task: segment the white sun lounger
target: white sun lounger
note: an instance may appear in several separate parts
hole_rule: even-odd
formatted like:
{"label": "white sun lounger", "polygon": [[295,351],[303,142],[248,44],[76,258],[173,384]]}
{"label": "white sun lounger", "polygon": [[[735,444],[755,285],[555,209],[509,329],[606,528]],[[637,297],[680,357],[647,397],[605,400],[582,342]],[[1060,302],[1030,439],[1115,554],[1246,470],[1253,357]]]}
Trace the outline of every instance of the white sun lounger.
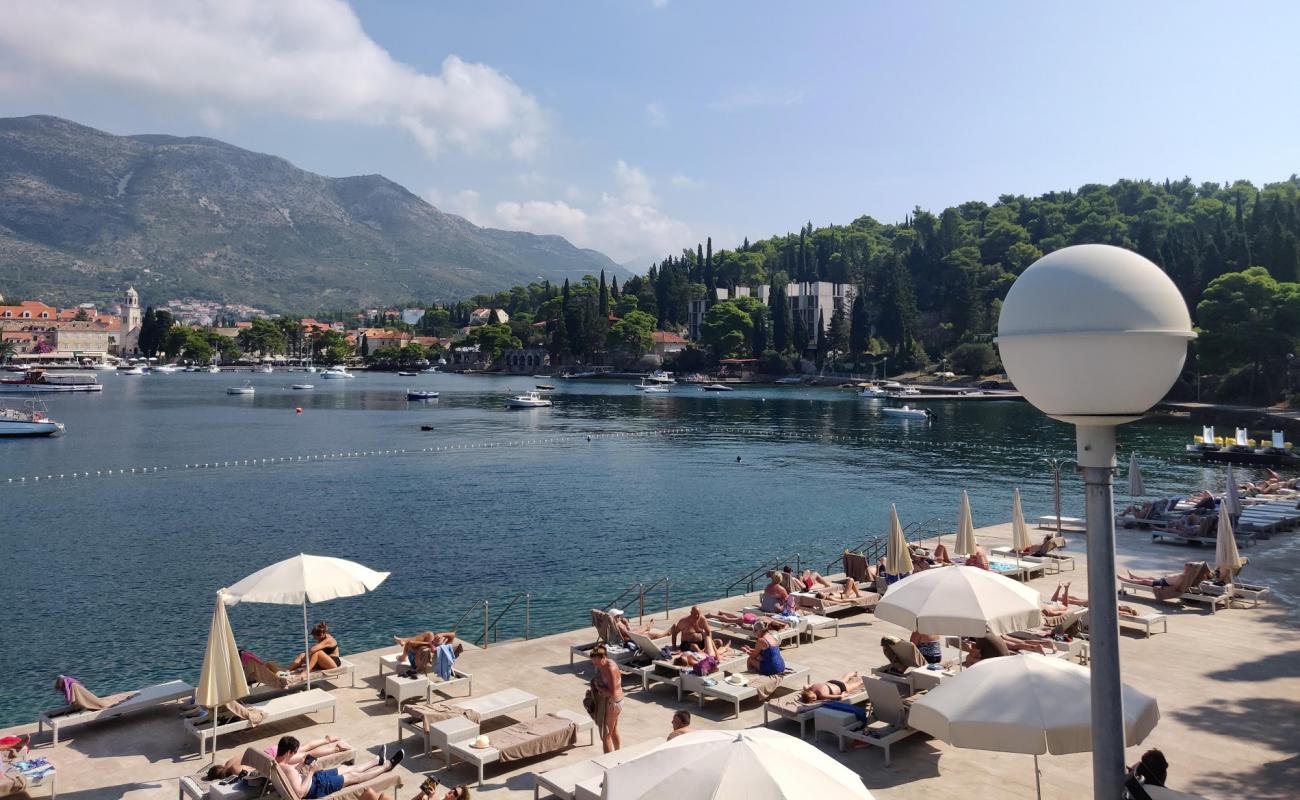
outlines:
{"label": "white sun lounger", "polygon": [[51,716],[49,712],[42,712],[38,717],[38,734],[47,727],[53,732],[53,744],[58,745],[60,730],[65,727],[101,721],[156,707],[162,704],[191,697],[194,691],[193,687],[183,681],[176,680],[144,688],[131,697],[109,708],[95,711],[82,711]]}
{"label": "white sun lounger", "polygon": [[[865,678],[872,708],[867,724],[856,723],[845,726],[824,728],[837,734],[840,752],[844,752],[846,740],[861,742],[884,750],[885,766],[890,766],[892,745],[918,732],[908,724],[908,708],[897,685],[874,678]],[[818,710],[817,716],[845,717],[843,713],[830,710]]]}
{"label": "white sun lounger", "polygon": [[[480,725],[463,718],[448,721],[458,723],[446,746],[447,766],[451,766],[452,756],[476,767],[478,775],[478,787],[482,789],[485,766],[500,760],[500,753],[495,747],[475,748],[469,745],[480,735]],[[588,733],[588,746],[594,745],[595,724],[590,716],[566,710],[550,712],[550,715],[566,720],[574,725],[578,734],[584,732]],[[558,751],[551,751],[548,755]]]}
{"label": "white sun lounger", "polygon": [[[538,698],[532,694],[517,688],[508,688],[478,697],[472,697],[449,703],[450,707],[474,712],[482,721],[512,714],[531,707],[535,718],[538,713]],[[459,717],[432,723],[426,733],[423,723],[411,719],[404,714],[399,714],[397,736],[400,745],[404,729],[421,737],[424,742],[423,754],[432,755],[435,749],[445,750],[450,741],[449,736],[454,735],[458,728],[457,723],[467,718]],[[450,766],[450,756],[446,762]]]}
{"label": "white sun lounger", "polygon": [[[703,708],[706,700],[712,698],[720,699],[733,703],[736,718],[740,716],[740,706],[741,702],[758,696],[758,689],[749,685],[739,686],[726,682],[723,673],[720,671],[706,678],[689,673],[683,674],[680,680],[681,691],[697,694],[699,707]],[[809,667],[786,662],[786,671],[782,675],[781,688],[788,687],[795,688],[799,678],[804,678],[806,683],[810,671]],[[712,686],[705,682],[712,679]]]}
{"label": "white sun lounger", "polygon": [[562,800],[574,800],[577,786],[593,779],[602,780],[606,770],[631,760],[656,747],[662,742],[658,739],[651,739],[629,747],[624,747],[611,753],[600,755],[571,764],[542,772],[532,772],[534,780],[534,800],[539,800],[543,791]]}
{"label": "white sun lounger", "polygon": [[[806,728],[808,723],[812,721],[817,710],[823,706],[825,701],[817,701],[807,705],[800,701],[797,692],[768,700],[764,705],[764,726],[768,726],[770,717],[773,716],[797,722],[800,728],[800,738],[806,738]],[[868,701],[868,694],[865,689],[845,695],[837,701],[857,705]]]}
{"label": "white sun lounger", "polygon": [[[264,716],[259,725],[311,714],[326,709],[331,710],[331,723],[336,718],[335,697],[323,689],[313,688],[305,691],[296,692],[249,704],[248,708],[262,712]],[[199,755],[204,757],[209,742],[214,737],[250,729],[254,726],[247,720],[242,719],[214,726],[208,717],[188,722],[189,733],[200,741]]]}
{"label": "white sun lounger", "polygon": [[[450,697],[450,690],[465,684],[468,694],[472,694],[472,674],[462,670],[453,665],[451,669],[452,678],[445,680],[441,679],[433,670],[420,675],[429,681],[431,691],[435,691]],[[397,653],[382,655],[379,662],[379,677],[383,676],[385,669],[395,673],[401,672],[410,667],[408,662],[403,659],[400,651]]]}

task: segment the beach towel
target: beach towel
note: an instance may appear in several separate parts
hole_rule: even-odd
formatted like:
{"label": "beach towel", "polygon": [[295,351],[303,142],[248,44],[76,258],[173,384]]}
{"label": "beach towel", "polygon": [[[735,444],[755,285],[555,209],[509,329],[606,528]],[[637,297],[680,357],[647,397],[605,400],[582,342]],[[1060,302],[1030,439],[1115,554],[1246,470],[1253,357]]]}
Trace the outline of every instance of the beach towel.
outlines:
{"label": "beach towel", "polygon": [[433,668],[435,673],[443,680],[450,680],[452,676],[452,668],[456,659],[456,654],[452,646],[448,644],[442,644],[437,647],[436,656],[436,660]]}
{"label": "beach towel", "polygon": [[860,722],[866,722],[868,718],[868,712],[863,707],[836,700],[824,702],[822,707],[826,709],[838,711],[853,714]]}
{"label": "beach towel", "polygon": [[845,550],[843,554],[843,565],[846,576],[850,579],[860,582],[869,580],[868,567],[868,562],[864,555],[850,552]]}
{"label": "beach towel", "polygon": [[411,702],[404,707],[407,717],[413,721],[421,723],[425,731],[429,730],[431,724],[444,720],[459,717],[464,717],[475,723],[480,722],[480,715],[476,711],[456,706],[446,702]]}
{"label": "beach towel", "polygon": [[599,639],[611,645],[625,646],[624,637],[608,612],[596,609],[591,610],[592,625],[596,629]]}
{"label": "beach towel", "polygon": [[745,676],[749,687],[755,689],[760,700],[767,701],[781,686],[785,676],[785,672],[773,675],[764,675],[751,671],[746,671]]}
{"label": "beach towel", "polygon": [[901,640],[896,637],[889,636],[882,638],[882,649],[889,662],[886,668],[891,673],[902,675],[912,668],[919,668],[925,666],[926,662],[916,645],[911,642]]}
{"label": "beach towel", "polygon": [[1175,599],[1194,588],[1203,581],[1212,579],[1213,575],[1205,561],[1186,562],[1183,571],[1165,576],[1168,586],[1152,586],[1153,592],[1156,599],[1164,601]]}
{"label": "beach towel", "polygon": [[241,720],[247,721],[251,727],[255,727],[263,721],[266,715],[265,711],[257,708],[248,706],[236,701],[232,701],[224,705],[225,711]]}
{"label": "beach towel", "polygon": [[0,797],[16,794],[26,791],[26,779],[19,771],[9,772],[0,771]]}
{"label": "beach towel", "polygon": [[138,692],[126,692],[114,694],[104,698],[100,698],[81,684],[77,679],[61,675],[56,678],[55,689],[63,695],[67,704],[66,708],[50,714],[51,716],[79,711],[96,711],[108,709],[135,696]]}
{"label": "beach towel", "polygon": [[576,739],[577,727],[572,721],[554,714],[546,714],[535,719],[515,724],[491,733],[490,738],[491,746],[497,749],[501,763],[517,761],[559,751],[573,744]]}

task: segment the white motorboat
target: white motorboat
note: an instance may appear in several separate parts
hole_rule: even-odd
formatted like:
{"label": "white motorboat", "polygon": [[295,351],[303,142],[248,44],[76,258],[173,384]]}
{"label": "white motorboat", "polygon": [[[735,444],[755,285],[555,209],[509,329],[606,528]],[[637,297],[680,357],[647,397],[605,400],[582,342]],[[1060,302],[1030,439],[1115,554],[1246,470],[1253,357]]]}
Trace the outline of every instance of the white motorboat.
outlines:
{"label": "white motorboat", "polygon": [[658,386],[658,384],[654,384],[649,382],[646,377],[642,377],[640,383],[632,385],[635,390],[644,391],[654,386]]}
{"label": "white motorboat", "polygon": [[417,376],[418,373],[414,371],[398,371],[397,374],[398,376],[411,377]]}
{"label": "white motorboat", "polygon": [[220,373],[221,371],[220,367],[214,364],[215,365],[209,365],[204,371],[208,373]]}
{"label": "white motorboat", "polygon": [[555,386],[550,384],[536,384],[535,389],[539,392],[550,392],[555,390]]}
{"label": "white motorboat", "polygon": [[91,365],[90,369],[94,371],[116,371],[118,368],[116,364],[106,363],[96,363]]}
{"label": "white motorboat", "polygon": [[889,393],[882,388],[877,386],[866,386],[859,392],[859,396],[867,398],[875,398],[882,399],[888,397]]}
{"label": "white motorboat", "polygon": [[324,370],[321,374],[322,378],[327,379],[351,379],[356,376],[342,367],[336,367]]}
{"label": "white motorboat", "polygon": [[532,408],[549,407],[553,405],[551,400],[542,397],[538,391],[529,391],[522,394],[506,399],[507,406],[511,408]]}
{"label": "white motorboat", "polygon": [[194,366],[188,366],[181,370],[185,373],[196,373],[200,371],[198,367]]}
{"label": "white motorboat", "polygon": [[151,368],[152,373],[167,374],[175,373],[182,371],[180,366],[172,364],[161,364]]}
{"label": "white motorboat", "polygon": [[118,370],[118,375],[128,375],[132,376],[145,375],[147,371],[143,365],[136,365],[124,370]]}
{"label": "white motorboat", "polygon": [[310,390],[314,389],[314,384],[295,384],[290,387],[294,390]]}
{"label": "white motorboat", "polygon": [[437,374],[440,372],[436,366],[431,366],[427,368],[420,371],[424,374]]}
{"label": "white motorboat", "polygon": [[42,369],[33,369],[12,378],[0,378],[0,393],[24,394],[35,393],[56,393],[102,391],[103,387],[94,373],[49,373]]}
{"label": "white motorboat", "polygon": [[666,394],[671,392],[670,386],[658,385],[650,385],[643,388],[642,391],[646,394]]}
{"label": "white motorboat", "polygon": [[904,405],[900,407],[887,407],[880,410],[886,416],[908,419],[929,420],[933,417],[933,412],[925,408],[913,408],[908,405]]}
{"label": "white motorboat", "polygon": [[439,395],[439,391],[423,390],[417,390],[407,389],[406,396],[408,400],[429,400],[438,399]]}
{"label": "white motorboat", "polygon": [[708,384],[701,387],[703,391],[712,392],[729,392],[734,391],[733,388],[717,383]]}
{"label": "white motorboat", "polygon": [[34,437],[55,435],[63,432],[65,428],[63,424],[49,418],[44,404],[37,401],[26,401],[22,407],[0,406],[0,437]]}
{"label": "white motorboat", "polygon": [[273,374],[274,370],[272,365],[266,364],[261,366],[255,370],[257,373],[266,374]]}
{"label": "white motorboat", "polygon": [[243,386],[231,387],[227,387],[227,395],[252,395],[255,393],[255,389],[250,383],[246,382]]}
{"label": "white motorboat", "polygon": [[655,384],[675,384],[676,381],[672,373],[661,370],[656,370],[644,379]]}
{"label": "white motorboat", "polygon": [[894,389],[889,389],[886,396],[897,398],[914,396],[918,396],[922,394],[921,391],[913,387],[901,387]]}

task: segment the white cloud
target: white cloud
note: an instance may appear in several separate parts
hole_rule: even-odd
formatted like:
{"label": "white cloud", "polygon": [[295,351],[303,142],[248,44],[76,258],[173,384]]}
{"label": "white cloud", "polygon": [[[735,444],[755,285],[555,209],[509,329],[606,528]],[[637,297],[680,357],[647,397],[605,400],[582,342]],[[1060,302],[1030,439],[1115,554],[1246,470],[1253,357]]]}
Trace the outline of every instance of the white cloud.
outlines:
{"label": "white cloud", "polygon": [[685,174],[679,173],[675,173],[670,177],[669,181],[672,186],[678,188],[691,188],[697,185],[696,181]]}
{"label": "white cloud", "polygon": [[218,125],[238,112],[282,114],[307,119],[395,126],[406,131],[432,155],[449,146],[468,151],[502,149],[521,159],[538,152],[546,130],[546,117],[535,98],[494,68],[448,55],[437,72],[422,72],[399,62],[367,36],[353,10],[342,0],[209,0],[192,4],[171,0],[68,0],[56,3],[39,2],[6,4],[0,35],[0,87],[37,84],[44,91],[66,86],[124,90],[130,95],[163,99],[172,104],[188,103],[208,125]]}
{"label": "white cloud", "polygon": [[656,102],[646,104],[645,113],[647,124],[656,127],[666,127],[668,123],[668,118],[666,112],[660,103]]}
{"label": "white cloud", "polygon": [[665,8],[669,4],[669,0],[651,0],[651,4],[653,8],[660,9]]}
{"label": "white cloud", "polygon": [[487,212],[478,206],[478,196],[474,194],[471,210],[456,207],[456,199],[448,200],[447,210],[458,213],[476,223],[500,228],[563,236],[577,246],[598,249],[620,262],[635,258],[657,258],[676,251],[700,239],[690,224],[671,217],[658,208],[652,180],[640,169],[619,159],[612,168],[613,190],[602,194],[598,203],[586,208],[573,205],[574,195],[565,200],[500,201]]}
{"label": "white cloud", "polygon": [[729,93],[708,104],[712,110],[726,113],[758,108],[796,105],[804,100],[806,94],[803,90],[772,88],[746,87]]}

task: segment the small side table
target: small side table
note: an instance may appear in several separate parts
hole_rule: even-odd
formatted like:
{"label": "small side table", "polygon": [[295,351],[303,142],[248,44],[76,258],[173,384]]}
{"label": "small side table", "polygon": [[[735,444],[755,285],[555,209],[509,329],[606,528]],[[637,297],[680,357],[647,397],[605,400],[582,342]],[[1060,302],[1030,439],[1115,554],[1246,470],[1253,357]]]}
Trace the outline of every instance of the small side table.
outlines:
{"label": "small side table", "polygon": [[399,708],[406,701],[419,697],[428,697],[430,693],[430,681],[424,676],[407,677],[394,673],[386,676],[384,680],[385,696],[386,701],[395,699]]}
{"label": "small side table", "polygon": [[813,738],[814,744],[822,732],[830,733],[836,738],[841,750],[843,749],[841,732],[853,726],[859,720],[856,715],[846,712],[833,709],[819,708],[814,713],[814,731]]}
{"label": "small side table", "polygon": [[209,800],[252,800],[261,796],[263,792],[264,783],[263,779],[258,779],[256,787],[242,780],[229,784],[224,784],[217,782],[210,784],[208,795]]}
{"label": "small side table", "polygon": [[839,619],[820,615],[808,614],[803,617],[805,628],[805,632],[810,642],[816,641],[818,632],[824,631],[831,628],[835,637],[839,636]]}

